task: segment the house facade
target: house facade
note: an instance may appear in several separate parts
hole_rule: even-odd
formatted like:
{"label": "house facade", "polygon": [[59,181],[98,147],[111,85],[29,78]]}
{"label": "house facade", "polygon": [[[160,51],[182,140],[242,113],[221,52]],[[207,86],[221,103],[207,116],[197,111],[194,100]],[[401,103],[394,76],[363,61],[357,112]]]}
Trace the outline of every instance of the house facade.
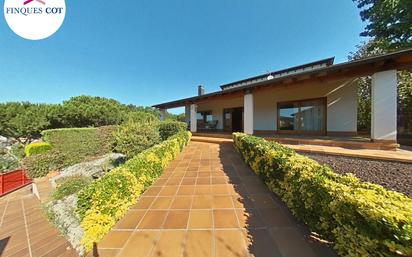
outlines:
{"label": "house facade", "polygon": [[204,90],[200,85],[197,96],[160,104],[153,106],[162,110],[184,106],[186,111],[186,120],[192,132],[231,132],[242,131],[248,134],[284,134],[320,136],[357,136],[357,79],[364,76],[372,76],[372,117],[371,140],[378,141],[396,142],[397,120],[397,71],[412,68],[412,49],[389,54],[334,65],[332,58],[269,73],[223,85],[220,91],[204,94]]}

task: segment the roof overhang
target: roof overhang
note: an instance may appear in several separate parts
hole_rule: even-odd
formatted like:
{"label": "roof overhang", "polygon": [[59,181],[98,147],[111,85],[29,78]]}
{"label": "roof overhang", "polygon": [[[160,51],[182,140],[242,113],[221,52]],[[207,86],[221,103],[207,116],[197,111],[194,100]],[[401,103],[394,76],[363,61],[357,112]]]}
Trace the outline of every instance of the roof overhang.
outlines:
{"label": "roof overhang", "polygon": [[[268,75],[273,75],[271,76],[277,77],[277,75],[280,75],[285,74],[282,76],[288,75],[288,73],[292,73],[301,70],[301,72],[307,70],[320,68],[319,67],[319,66],[323,66],[325,67],[333,65],[334,59],[334,57],[330,58],[329,58],[301,65],[288,68],[271,72],[268,72],[267,74],[256,76],[249,78],[237,81],[222,85],[219,87],[223,90],[227,90],[226,89],[244,84],[252,84],[260,80],[264,80],[267,79]],[[317,68],[313,67],[318,66]]]}
{"label": "roof overhang", "polygon": [[247,91],[252,91],[268,87],[275,87],[280,85],[312,81],[322,81],[367,76],[377,72],[394,69],[399,70],[412,69],[412,48],[383,55],[376,56],[342,63],[295,74],[288,75],[281,77],[237,87],[202,95],[154,105],[152,106],[156,108],[163,109],[175,108],[207,101],[213,98],[219,98],[229,96],[243,95]]}

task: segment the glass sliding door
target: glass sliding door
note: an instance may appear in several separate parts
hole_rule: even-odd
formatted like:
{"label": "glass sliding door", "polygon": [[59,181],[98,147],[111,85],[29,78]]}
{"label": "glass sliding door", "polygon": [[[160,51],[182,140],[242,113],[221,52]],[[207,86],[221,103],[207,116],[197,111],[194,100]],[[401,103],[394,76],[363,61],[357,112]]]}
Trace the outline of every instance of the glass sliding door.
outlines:
{"label": "glass sliding door", "polygon": [[299,129],[303,131],[319,131],[319,132],[324,130],[325,118],[325,105],[322,103],[325,101],[317,100],[311,100],[307,101],[302,101],[300,107],[300,125]]}
{"label": "glass sliding door", "polygon": [[278,131],[288,133],[317,134],[321,134],[325,133],[326,129],[326,98],[319,98],[321,99],[316,99],[297,101],[278,103]]}
{"label": "glass sliding door", "polygon": [[279,130],[296,130],[298,127],[298,122],[299,106],[295,103],[292,102],[290,103],[279,104],[278,110],[279,116],[279,121],[278,126],[279,124]]}

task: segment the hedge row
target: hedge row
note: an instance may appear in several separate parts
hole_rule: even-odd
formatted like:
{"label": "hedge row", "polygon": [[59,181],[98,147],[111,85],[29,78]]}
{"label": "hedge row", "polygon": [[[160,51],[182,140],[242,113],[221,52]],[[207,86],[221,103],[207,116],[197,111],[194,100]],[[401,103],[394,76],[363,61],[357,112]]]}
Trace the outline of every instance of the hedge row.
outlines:
{"label": "hedge row", "polygon": [[47,130],[42,132],[44,143],[51,145],[52,149],[41,154],[34,155],[30,154],[23,160],[23,164],[31,178],[43,177],[50,171],[57,170],[82,162],[90,158],[103,155],[111,152],[111,146],[113,139],[113,132],[116,128],[116,126],[104,126],[106,127],[90,128],[70,128]]}
{"label": "hedge row", "polygon": [[46,142],[35,142],[30,144],[25,147],[24,152],[26,156],[29,156],[37,154],[41,154],[46,152],[52,149],[52,145]]}
{"label": "hedge row", "polygon": [[180,132],[167,140],[148,149],[138,154],[123,165],[115,169],[100,179],[95,181],[79,192],[76,212],[79,215],[84,232],[82,243],[87,250],[91,249],[94,242],[98,242],[108,233],[111,228],[127,211],[131,205],[135,204],[137,200],[146,187],[152,184],[155,179],[160,176],[163,171],[167,166],[182,150],[189,141],[191,136],[190,132]]}
{"label": "hedge row", "polygon": [[233,133],[235,146],[242,155],[246,162],[265,182],[271,190],[280,196],[297,218],[303,221],[312,229],[334,242],[334,247],[341,256],[356,257],[412,256],[412,200],[400,193],[389,191],[378,185],[362,182],[352,175],[341,176],[335,173],[330,167],[321,165],[315,161],[296,153],[292,150],[274,142],[269,142],[263,139],[239,133]]}
{"label": "hedge row", "polygon": [[171,136],[183,131],[187,131],[187,123],[183,122],[175,121],[164,121],[159,124],[159,133],[162,140],[165,140]]}
{"label": "hedge row", "polygon": [[105,127],[89,128],[69,128],[46,130],[42,132],[42,137],[45,142],[50,143],[53,147],[61,152],[69,153],[73,156],[66,161],[72,164],[82,161],[84,156],[94,156],[104,154],[110,152],[113,139],[113,133],[117,126],[103,126]]}

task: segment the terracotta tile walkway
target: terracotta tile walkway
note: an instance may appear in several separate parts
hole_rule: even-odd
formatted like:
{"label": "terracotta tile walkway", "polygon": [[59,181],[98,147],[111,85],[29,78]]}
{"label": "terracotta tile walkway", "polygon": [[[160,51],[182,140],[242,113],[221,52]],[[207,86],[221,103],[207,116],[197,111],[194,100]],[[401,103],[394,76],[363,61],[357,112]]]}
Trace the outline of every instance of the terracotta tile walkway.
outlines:
{"label": "terracotta tile walkway", "polygon": [[231,144],[216,144],[197,142],[191,142],[178,159],[172,163],[164,174],[145,193],[138,202],[104,239],[98,245],[94,252],[96,256],[138,256],[189,257],[217,256],[228,257],[232,256],[293,257],[336,256],[329,248],[308,240],[307,231],[299,225],[287,209],[266,187],[260,180],[244,163]]}
{"label": "terracotta tile walkway", "polygon": [[41,210],[40,202],[31,194],[30,189],[26,187],[0,199],[0,256],[5,257],[34,257],[41,256],[60,257],[78,256],[71,248],[69,244],[64,237],[60,235],[53,225],[48,222],[43,210]]}

